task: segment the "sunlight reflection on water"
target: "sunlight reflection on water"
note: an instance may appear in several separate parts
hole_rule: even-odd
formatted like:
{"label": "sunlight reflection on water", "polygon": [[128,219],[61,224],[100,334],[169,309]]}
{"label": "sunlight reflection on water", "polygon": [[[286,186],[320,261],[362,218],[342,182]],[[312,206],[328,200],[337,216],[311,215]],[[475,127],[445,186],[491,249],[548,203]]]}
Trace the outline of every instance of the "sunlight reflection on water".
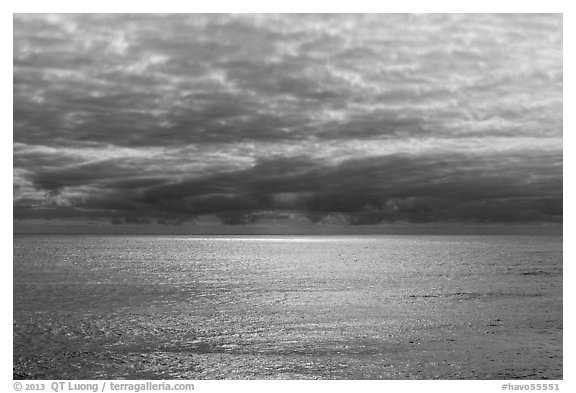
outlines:
{"label": "sunlight reflection on water", "polygon": [[40,236],[14,236],[14,365],[16,374],[33,378],[164,378],[211,379],[218,378],[359,379],[400,378],[561,378],[562,370],[562,239],[547,237],[436,237],[416,236],[394,237],[267,237]]}

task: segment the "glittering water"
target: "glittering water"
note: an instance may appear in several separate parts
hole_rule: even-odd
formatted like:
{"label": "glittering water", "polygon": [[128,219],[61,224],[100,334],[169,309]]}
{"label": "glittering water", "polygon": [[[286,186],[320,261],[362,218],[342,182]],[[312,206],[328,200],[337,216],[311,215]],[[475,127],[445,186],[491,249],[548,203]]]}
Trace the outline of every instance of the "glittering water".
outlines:
{"label": "glittering water", "polygon": [[14,235],[14,378],[73,379],[177,379],[431,379],[562,378],[562,237],[405,236],[379,237],[238,237]]}

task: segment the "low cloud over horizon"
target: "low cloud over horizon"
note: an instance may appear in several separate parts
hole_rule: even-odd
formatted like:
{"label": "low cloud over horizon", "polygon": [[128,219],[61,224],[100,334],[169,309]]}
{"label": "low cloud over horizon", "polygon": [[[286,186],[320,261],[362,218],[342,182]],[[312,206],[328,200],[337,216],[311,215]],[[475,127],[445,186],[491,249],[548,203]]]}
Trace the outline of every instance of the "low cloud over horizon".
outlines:
{"label": "low cloud over horizon", "polygon": [[185,14],[163,15],[14,15],[14,221],[20,230],[34,230],[46,225],[95,225],[113,228],[132,226],[162,228],[211,223],[239,228],[265,223],[281,228],[381,226],[411,223],[562,224],[563,192],[562,108],[563,104],[562,15],[389,15],[217,15]]}

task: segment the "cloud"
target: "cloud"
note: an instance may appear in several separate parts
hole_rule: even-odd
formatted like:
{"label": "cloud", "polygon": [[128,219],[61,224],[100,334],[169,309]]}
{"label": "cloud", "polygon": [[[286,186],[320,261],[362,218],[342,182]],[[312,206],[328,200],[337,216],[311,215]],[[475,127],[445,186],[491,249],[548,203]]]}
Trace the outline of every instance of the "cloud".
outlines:
{"label": "cloud", "polygon": [[492,132],[509,132],[510,126],[524,127],[523,134],[539,135],[547,120],[512,115],[514,110],[543,110],[542,104],[554,111],[556,125],[561,124],[562,46],[561,19],[554,15],[541,16],[538,24],[529,16],[518,17],[449,15],[420,18],[386,15],[337,15],[337,22],[324,15],[302,18],[288,15],[265,18],[257,16],[122,16],[60,15],[46,18],[36,15],[15,16],[15,142],[47,143],[46,131],[52,136],[51,144],[75,141],[104,142],[130,146],[251,140],[297,139],[315,134],[328,138],[341,135],[360,137],[385,136],[392,133],[438,132],[437,124],[449,123],[440,133],[456,134],[459,123],[478,117],[502,120],[498,128],[491,123]]}
{"label": "cloud", "polygon": [[67,187],[94,186],[90,194],[68,201],[76,208],[94,214],[101,211],[102,216],[123,217],[126,222],[142,219],[187,221],[203,215],[215,215],[228,225],[255,222],[262,211],[276,211],[295,212],[310,217],[312,221],[320,221],[321,217],[336,214],[346,215],[351,224],[377,224],[383,221],[399,220],[417,222],[452,220],[487,221],[560,221],[562,212],[562,157],[534,151],[528,156],[522,151],[479,156],[447,155],[442,153],[414,156],[400,154],[348,160],[336,165],[308,157],[284,157],[262,160],[248,169],[223,172],[172,182],[159,178],[139,178],[118,180],[108,173],[116,172],[119,177],[126,176],[111,162],[101,162],[94,166],[79,166],[58,172],[34,174],[33,184],[41,190],[54,194]]}
{"label": "cloud", "polygon": [[562,15],[247,15],[15,15],[14,19],[14,219],[104,219],[116,224],[178,224],[208,216],[218,217],[224,224],[243,225],[270,217],[289,220],[302,216],[318,224],[337,216],[354,225],[369,225],[389,222],[482,221],[494,222],[560,221],[562,217]]}

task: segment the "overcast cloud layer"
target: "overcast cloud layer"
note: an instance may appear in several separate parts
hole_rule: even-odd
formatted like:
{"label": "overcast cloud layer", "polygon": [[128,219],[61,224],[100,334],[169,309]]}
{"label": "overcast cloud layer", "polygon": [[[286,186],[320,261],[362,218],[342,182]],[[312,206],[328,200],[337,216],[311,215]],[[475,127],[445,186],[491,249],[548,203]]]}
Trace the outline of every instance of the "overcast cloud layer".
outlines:
{"label": "overcast cloud layer", "polygon": [[19,225],[37,225],[42,222],[104,222],[112,224],[171,225],[214,219],[231,226],[259,222],[324,224],[337,218],[346,225],[371,225],[395,222],[450,222],[531,223],[562,222],[562,15],[178,15],[15,15],[14,20],[14,218]]}

